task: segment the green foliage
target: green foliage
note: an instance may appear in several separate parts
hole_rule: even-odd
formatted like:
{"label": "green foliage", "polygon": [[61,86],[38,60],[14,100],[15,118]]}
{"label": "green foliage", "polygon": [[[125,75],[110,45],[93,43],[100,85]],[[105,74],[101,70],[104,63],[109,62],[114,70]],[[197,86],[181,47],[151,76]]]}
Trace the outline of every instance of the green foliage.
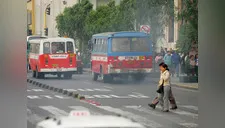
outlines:
{"label": "green foliage", "polygon": [[180,52],[186,52],[190,51],[192,45],[195,41],[198,45],[198,0],[183,0],[183,6],[184,6],[180,12],[177,16],[178,21],[182,21],[183,23],[180,28],[179,34],[179,38],[177,42],[177,47]]}
{"label": "green foliage", "polygon": [[[80,43],[87,43],[89,37],[88,36],[84,28],[85,28],[85,23],[86,17],[92,9],[93,5],[88,1],[90,0],[82,0],[81,3],[75,4],[75,5],[71,7],[65,8],[64,12],[56,17],[57,26],[56,26],[59,32],[60,36],[66,36],[79,40]],[[81,44],[80,47],[82,46]]]}
{"label": "green foliage", "polygon": [[85,48],[88,41],[93,34],[104,32],[115,31],[135,31],[133,30],[139,31],[139,27],[144,24],[151,26],[151,31],[154,44],[158,37],[162,35],[162,31],[161,31],[164,27],[165,23],[167,23],[169,16],[173,16],[173,0],[122,0],[120,5],[116,6],[115,1],[111,0],[107,5],[100,6],[95,10],[92,9],[92,4],[87,0],[82,0],[81,3],[75,5],[71,7],[65,9],[63,13],[57,16],[56,20],[57,24],[57,28],[61,36],[66,35],[75,39],[77,39],[81,42],[85,42]]}

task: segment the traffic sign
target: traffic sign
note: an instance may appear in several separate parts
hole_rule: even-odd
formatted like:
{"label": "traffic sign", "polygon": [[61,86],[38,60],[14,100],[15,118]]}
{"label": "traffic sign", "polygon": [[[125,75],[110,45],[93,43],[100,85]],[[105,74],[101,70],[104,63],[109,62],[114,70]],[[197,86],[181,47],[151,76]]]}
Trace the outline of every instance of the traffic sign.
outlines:
{"label": "traffic sign", "polygon": [[140,32],[144,32],[149,34],[150,32],[150,26],[148,25],[141,25],[140,28]]}

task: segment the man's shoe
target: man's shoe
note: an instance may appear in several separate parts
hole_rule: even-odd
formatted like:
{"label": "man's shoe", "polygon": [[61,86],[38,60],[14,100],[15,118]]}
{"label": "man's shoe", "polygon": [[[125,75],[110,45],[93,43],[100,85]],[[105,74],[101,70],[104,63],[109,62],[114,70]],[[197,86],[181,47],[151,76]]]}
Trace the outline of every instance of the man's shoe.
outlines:
{"label": "man's shoe", "polygon": [[163,112],[169,112],[169,110],[163,110]]}
{"label": "man's shoe", "polygon": [[156,108],[156,105],[152,104],[148,104],[148,106],[154,109]]}
{"label": "man's shoe", "polygon": [[170,109],[174,110],[178,108],[177,106],[173,107]]}

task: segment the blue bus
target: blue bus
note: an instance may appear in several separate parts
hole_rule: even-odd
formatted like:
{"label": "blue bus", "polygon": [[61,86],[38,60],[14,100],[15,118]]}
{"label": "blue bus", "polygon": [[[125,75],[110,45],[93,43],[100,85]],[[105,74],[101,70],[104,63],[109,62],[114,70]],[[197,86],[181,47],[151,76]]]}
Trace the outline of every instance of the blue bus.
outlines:
{"label": "blue bus", "polygon": [[91,69],[94,81],[100,78],[105,82],[111,82],[114,77],[119,77],[127,80],[131,75],[133,79],[139,81],[144,79],[146,73],[150,73],[152,70],[152,43],[150,39],[149,35],[142,32],[133,32],[129,31],[127,32],[109,32],[97,34],[93,35],[91,40],[89,42],[89,47],[91,51]]}

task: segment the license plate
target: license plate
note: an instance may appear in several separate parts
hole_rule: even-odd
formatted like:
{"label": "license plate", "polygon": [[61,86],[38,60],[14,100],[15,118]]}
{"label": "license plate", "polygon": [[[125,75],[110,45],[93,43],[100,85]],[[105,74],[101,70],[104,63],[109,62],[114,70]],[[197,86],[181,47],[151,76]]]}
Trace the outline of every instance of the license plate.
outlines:
{"label": "license plate", "polygon": [[58,64],[52,64],[52,67],[58,67]]}
{"label": "license plate", "polygon": [[139,59],[142,60],[144,59],[144,56],[139,56]]}
{"label": "license plate", "polygon": [[130,61],[132,60],[128,61],[128,64],[133,64],[134,62],[135,61]]}

